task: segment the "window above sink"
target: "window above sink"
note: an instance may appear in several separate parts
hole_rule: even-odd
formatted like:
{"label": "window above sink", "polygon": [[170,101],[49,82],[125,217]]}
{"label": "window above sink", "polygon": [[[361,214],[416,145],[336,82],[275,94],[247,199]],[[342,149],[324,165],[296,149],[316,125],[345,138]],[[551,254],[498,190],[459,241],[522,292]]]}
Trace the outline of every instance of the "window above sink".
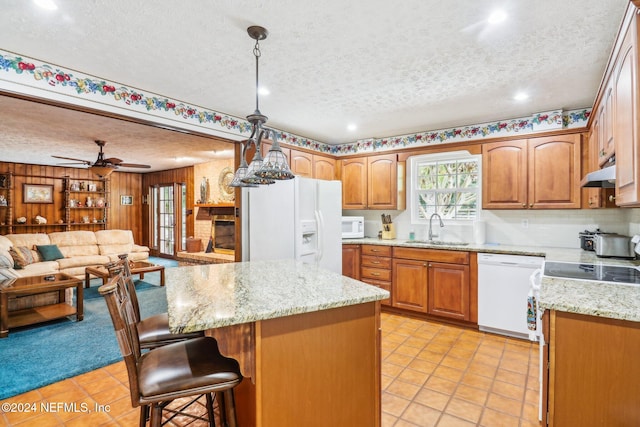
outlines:
{"label": "window above sink", "polygon": [[[481,156],[471,154],[467,151],[451,152],[409,157],[408,185],[408,203],[411,210],[411,224],[427,224],[431,215],[435,213],[439,214],[443,220],[454,220],[471,221],[479,218],[481,207]],[[431,243],[437,245],[444,245],[444,243]],[[461,243],[449,242],[458,245]]]}

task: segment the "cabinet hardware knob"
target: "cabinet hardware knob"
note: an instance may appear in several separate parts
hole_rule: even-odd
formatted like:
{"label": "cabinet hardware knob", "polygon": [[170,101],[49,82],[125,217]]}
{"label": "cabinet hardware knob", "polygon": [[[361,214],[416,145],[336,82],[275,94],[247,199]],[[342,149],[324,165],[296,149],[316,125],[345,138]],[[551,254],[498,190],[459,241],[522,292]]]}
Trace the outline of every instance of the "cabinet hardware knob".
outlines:
{"label": "cabinet hardware knob", "polygon": [[371,274],[374,276],[380,276],[380,273],[372,272]]}
{"label": "cabinet hardware knob", "polygon": [[609,197],[609,201],[612,202],[614,202],[616,198],[614,195],[610,195]]}
{"label": "cabinet hardware knob", "polygon": [[378,261],[372,261],[372,264],[380,264],[380,262]]}
{"label": "cabinet hardware knob", "polygon": [[432,267],[432,264],[428,264],[428,267]]}
{"label": "cabinet hardware knob", "polygon": [[530,206],[528,207],[532,207],[535,205],[532,203],[528,205]]}
{"label": "cabinet hardware knob", "polygon": [[523,208],[527,206],[526,205],[524,202],[522,205]]}

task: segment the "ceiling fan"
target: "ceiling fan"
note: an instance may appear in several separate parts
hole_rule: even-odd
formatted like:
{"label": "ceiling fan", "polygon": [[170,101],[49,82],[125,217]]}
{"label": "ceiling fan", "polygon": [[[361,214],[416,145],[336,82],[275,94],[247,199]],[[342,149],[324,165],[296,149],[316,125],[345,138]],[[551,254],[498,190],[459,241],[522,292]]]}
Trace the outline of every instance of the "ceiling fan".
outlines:
{"label": "ceiling fan", "polygon": [[104,158],[103,148],[106,144],[106,142],[101,140],[95,140],[95,142],[99,147],[99,151],[97,159],[94,163],[86,160],[79,159],[61,156],[53,156],[51,157],[74,161],[74,163],[59,163],[68,165],[75,164],[82,164],[89,165],[88,169],[96,175],[102,178],[106,177],[119,167],[144,168],[150,168],[150,165],[128,163],[124,163],[120,158]]}

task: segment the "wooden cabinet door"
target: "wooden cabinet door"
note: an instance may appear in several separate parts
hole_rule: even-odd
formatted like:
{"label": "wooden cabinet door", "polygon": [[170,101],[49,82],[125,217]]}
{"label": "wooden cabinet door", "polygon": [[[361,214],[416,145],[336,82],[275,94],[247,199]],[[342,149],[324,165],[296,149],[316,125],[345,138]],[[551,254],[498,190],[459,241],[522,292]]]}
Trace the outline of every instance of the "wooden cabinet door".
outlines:
{"label": "wooden cabinet door", "polygon": [[361,257],[360,252],[360,245],[342,245],[342,274],[357,280],[360,280],[360,261]]}
{"label": "wooden cabinet door", "polygon": [[313,155],[309,153],[291,149],[290,160],[291,158],[290,167],[293,173],[297,176],[313,178]]}
{"label": "wooden cabinet door", "polygon": [[521,209],[527,207],[527,140],[516,140],[484,144],[482,148],[483,176],[483,209]]}
{"label": "wooden cabinet door", "polygon": [[313,177],[317,179],[326,180],[336,180],[336,160],[328,157],[313,154]]}
{"label": "wooden cabinet door", "polygon": [[536,209],[580,208],[581,199],[580,174],[581,157],[580,142],[582,137],[578,134],[548,137],[530,139],[528,145],[528,172],[529,176],[528,195],[528,207]]}
{"label": "wooden cabinet door", "polygon": [[367,205],[371,209],[396,209],[398,196],[397,191],[397,155],[392,154],[388,155],[372,156],[367,158],[368,166]]}
{"label": "wooden cabinet door", "polygon": [[599,154],[599,165],[601,166],[615,153],[614,140],[614,133],[613,129],[614,125],[613,114],[613,89],[612,85],[609,85],[603,99],[603,107],[600,119],[601,119],[601,132],[602,140],[600,144],[602,150]]}
{"label": "wooden cabinet door", "polygon": [[549,350],[550,354],[548,405],[550,419],[549,426],[581,426],[581,427],[638,425],[640,418],[640,365],[637,358],[640,353],[640,324],[636,322],[583,315],[551,310],[550,323]]}
{"label": "wooden cabinet door", "polygon": [[[600,147],[599,141],[602,137],[601,132],[600,120],[596,118],[593,123],[587,138],[588,144],[585,156],[583,154],[583,161],[582,176],[594,171],[600,169],[599,159]],[[592,209],[597,208],[606,208],[615,207],[615,203],[609,197],[614,195],[614,188],[604,188],[588,187],[583,189],[583,197],[586,202],[586,206],[583,202],[583,207],[587,207]]]}
{"label": "wooden cabinet door", "polygon": [[[598,169],[600,146],[599,144],[600,140],[600,119],[596,117],[593,122],[588,138],[587,155],[585,161],[582,175],[592,172]],[[585,188],[584,191],[587,198],[587,204],[589,208],[600,208],[600,196],[601,188]]]}
{"label": "wooden cabinet door", "polygon": [[613,87],[611,83],[609,83],[603,94],[597,113],[594,111],[595,116],[598,126],[597,133],[598,131],[597,162],[598,168],[605,164],[608,159],[613,155],[615,150],[614,145],[613,129],[614,125],[613,110]]}
{"label": "wooden cabinet door", "polygon": [[366,158],[342,159],[342,205],[343,209],[366,209],[367,205],[367,162]]}
{"label": "wooden cabinet door", "polygon": [[434,315],[460,320],[468,321],[470,317],[469,265],[450,264],[442,263],[429,262],[428,267],[428,313]]}
{"label": "wooden cabinet door", "polygon": [[424,261],[397,259],[393,259],[393,266],[392,295],[392,306],[399,308],[424,313],[428,312],[427,303],[427,263]]}
{"label": "wooden cabinet door", "polygon": [[634,205],[640,203],[640,171],[637,170],[640,162],[639,155],[637,128],[637,93],[638,89],[637,82],[637,60],[634,44],[636,32],[634,16],[634,21],[628,30],[622,44],[618,58],[618,63],[615,69],[613,78],[615,119],[613,128],[616,158],[616,204],[620,206]]}

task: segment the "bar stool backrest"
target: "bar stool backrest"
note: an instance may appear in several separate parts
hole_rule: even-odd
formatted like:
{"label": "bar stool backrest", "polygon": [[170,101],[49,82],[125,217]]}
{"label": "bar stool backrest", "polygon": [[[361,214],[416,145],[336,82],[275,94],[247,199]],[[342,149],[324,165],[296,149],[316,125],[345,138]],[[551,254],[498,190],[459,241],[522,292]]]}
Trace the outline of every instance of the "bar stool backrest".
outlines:
{"label": "bar stool backrest", "polygon": [[127,290],[123,274],[116,274],[104,285],[99,288],[99,292],[105,299],[113,324],[117,341],[124,360],[128,373],[130,394],[132,406],[136,407],[140,406],[139,398],[140,394],[137,378],[137,363],[141,356],[141,350],[136,325],[137,322],[132,303]]}

